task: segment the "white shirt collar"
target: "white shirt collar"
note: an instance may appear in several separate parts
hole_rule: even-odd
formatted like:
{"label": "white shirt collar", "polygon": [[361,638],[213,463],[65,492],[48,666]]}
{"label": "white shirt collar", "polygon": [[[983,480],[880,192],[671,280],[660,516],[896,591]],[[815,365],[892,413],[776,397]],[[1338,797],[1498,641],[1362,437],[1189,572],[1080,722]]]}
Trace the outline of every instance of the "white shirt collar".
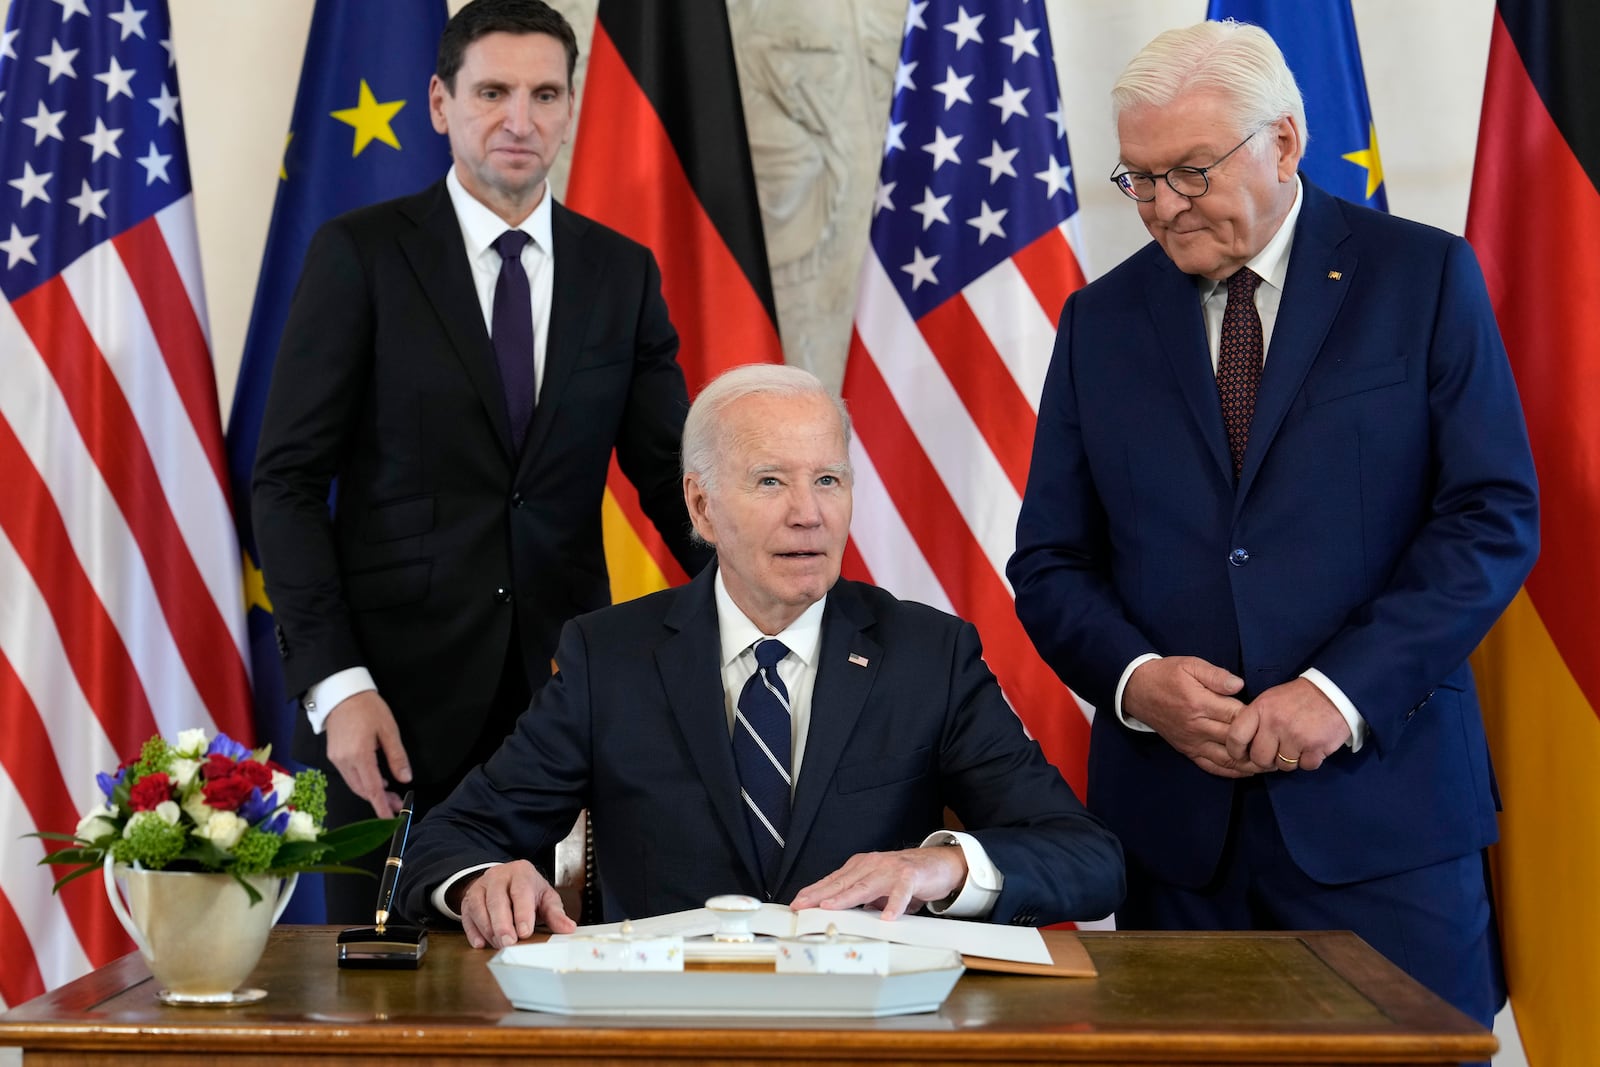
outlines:
{"label": "white shirt collar", "polygon": [[[1298,173],[1295,177],[1295,197],[1290,209],[1277,231],[1259,253],[1245,264],[1266,283],[1281,292],[1284,286],[1295,227],[1303,202],[1303,188]],[[1226,279],[1200,278],[1200,297],[1203,302],[1210,299],[1220,287],[1226,287]]]}
{"label": "white shirt collar", "polygon": [[777,635],[765,635],[738,607],[727,590],[720,567],[714,576],[715,601],[717,609],[721,655],[720,665],[725,667],[736,659],[763,636],[777,637],[798,658],[809,667],[815,667],[820,647],[821,626],[826,600],[826,596],[811,605],[793,622]]}
{"label": "white shirt collar", "polygon": [[[456,169],[453,165],[445,181],[464,238],[469,260],[478,258],[510,227],[489,208],[467,191],[460,180]],[[528,234],[535,246],[548,255],[552,250],[552,193],[546,180],[536,209],[516,228]]]}

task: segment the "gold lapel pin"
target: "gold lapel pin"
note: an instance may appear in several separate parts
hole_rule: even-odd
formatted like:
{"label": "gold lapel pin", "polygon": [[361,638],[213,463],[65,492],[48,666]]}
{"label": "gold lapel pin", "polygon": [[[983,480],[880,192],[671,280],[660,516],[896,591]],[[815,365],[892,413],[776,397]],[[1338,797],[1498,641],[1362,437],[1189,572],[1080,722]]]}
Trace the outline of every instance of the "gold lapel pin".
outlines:
{"label": "gold lapel pin", "polygon": [[1340,280],[1342,277],[1342,272],[1335,270],[1330,270],[1327,275],[1329,280]]}

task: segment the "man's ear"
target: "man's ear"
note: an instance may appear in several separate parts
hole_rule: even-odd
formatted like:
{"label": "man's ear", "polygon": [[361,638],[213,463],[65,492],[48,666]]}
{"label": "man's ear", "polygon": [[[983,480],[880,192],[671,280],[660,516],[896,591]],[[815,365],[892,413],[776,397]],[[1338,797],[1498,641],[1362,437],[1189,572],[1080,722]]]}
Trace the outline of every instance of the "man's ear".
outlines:
{"label": "man's ear", "polygon": [[714,526],[709,515],[709,496],[697,472],[688,472],[683,477],[683,490],[687,510],[696,534],[708,544],[715,544]]}

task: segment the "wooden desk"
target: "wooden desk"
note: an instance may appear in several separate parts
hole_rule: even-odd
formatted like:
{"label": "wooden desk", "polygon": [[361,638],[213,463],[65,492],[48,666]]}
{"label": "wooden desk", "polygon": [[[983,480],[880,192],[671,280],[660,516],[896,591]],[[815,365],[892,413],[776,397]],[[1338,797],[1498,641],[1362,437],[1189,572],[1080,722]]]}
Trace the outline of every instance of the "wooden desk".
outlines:
{"label": "wooden desk", "polygon": [[432,934],[429,953],[419,971],[339,971],[333,927],[279,927],[249,984],[269,990],[266,1000],[239,1009],[169,1008],[154,999],[154,983],[136,953],[0,1017],[0,1044],[25,1047],[25,1067],[151,1062],[237,1067],[293,1062],[343,1065],[467,1062],[483,1065],[694,1061],[780,1064],[914,1062],[919,1064],[1134,1063],[1451,1063],[1490,1057],[1496,1039],[1411,980],[1349,932],[1220,934],[1084,933],[1081,937],[1101,972],[1097,979],[1057,979],[973,974],[964,975],[940,1012],[878,1020],[659,1020],[562,1017],[511,1010],[485,965],[489,952],[469,949],[461,935]]}

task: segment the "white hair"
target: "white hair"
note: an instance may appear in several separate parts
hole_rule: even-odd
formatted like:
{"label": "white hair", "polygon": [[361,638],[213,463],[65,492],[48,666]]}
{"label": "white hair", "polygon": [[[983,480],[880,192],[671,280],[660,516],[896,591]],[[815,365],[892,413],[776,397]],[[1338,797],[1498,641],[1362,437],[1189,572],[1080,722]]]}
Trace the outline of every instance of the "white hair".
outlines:
{"label": "white hair", "polygon": [[[1310,140],[1301,92],[1280,50],[1269,34],[1258,26],[1229,19],[1224,21],[1209,21],[1164,32],[1151,41],[1128,63],[1111,90],[1113,121],[1129,108],[1166,106],[1185,93],[1201,91],[1220,93],[1233,102],[1241,136],[1286,116],[1293,117],[1299,133],[1302,153]],[[1251,143],[1250,150],[1259,154],[1271,146],[1270,138]]]}
{"label": "white hair", "polygon": [[722,373],[704,388],[692,404],[684,425],[681,453],[682,470],[685,475],[693,473],[707,491],[714,489],[726,450],[726,434],[721,415],[731,404],[746,397],[760,395],[793,398],[814,396],[828,399],[838,415],[846,449],[851,439],[851,422],[843,401],[827,389],[815,375],[801,368],[782,364],[761,363],[738,366]]}

